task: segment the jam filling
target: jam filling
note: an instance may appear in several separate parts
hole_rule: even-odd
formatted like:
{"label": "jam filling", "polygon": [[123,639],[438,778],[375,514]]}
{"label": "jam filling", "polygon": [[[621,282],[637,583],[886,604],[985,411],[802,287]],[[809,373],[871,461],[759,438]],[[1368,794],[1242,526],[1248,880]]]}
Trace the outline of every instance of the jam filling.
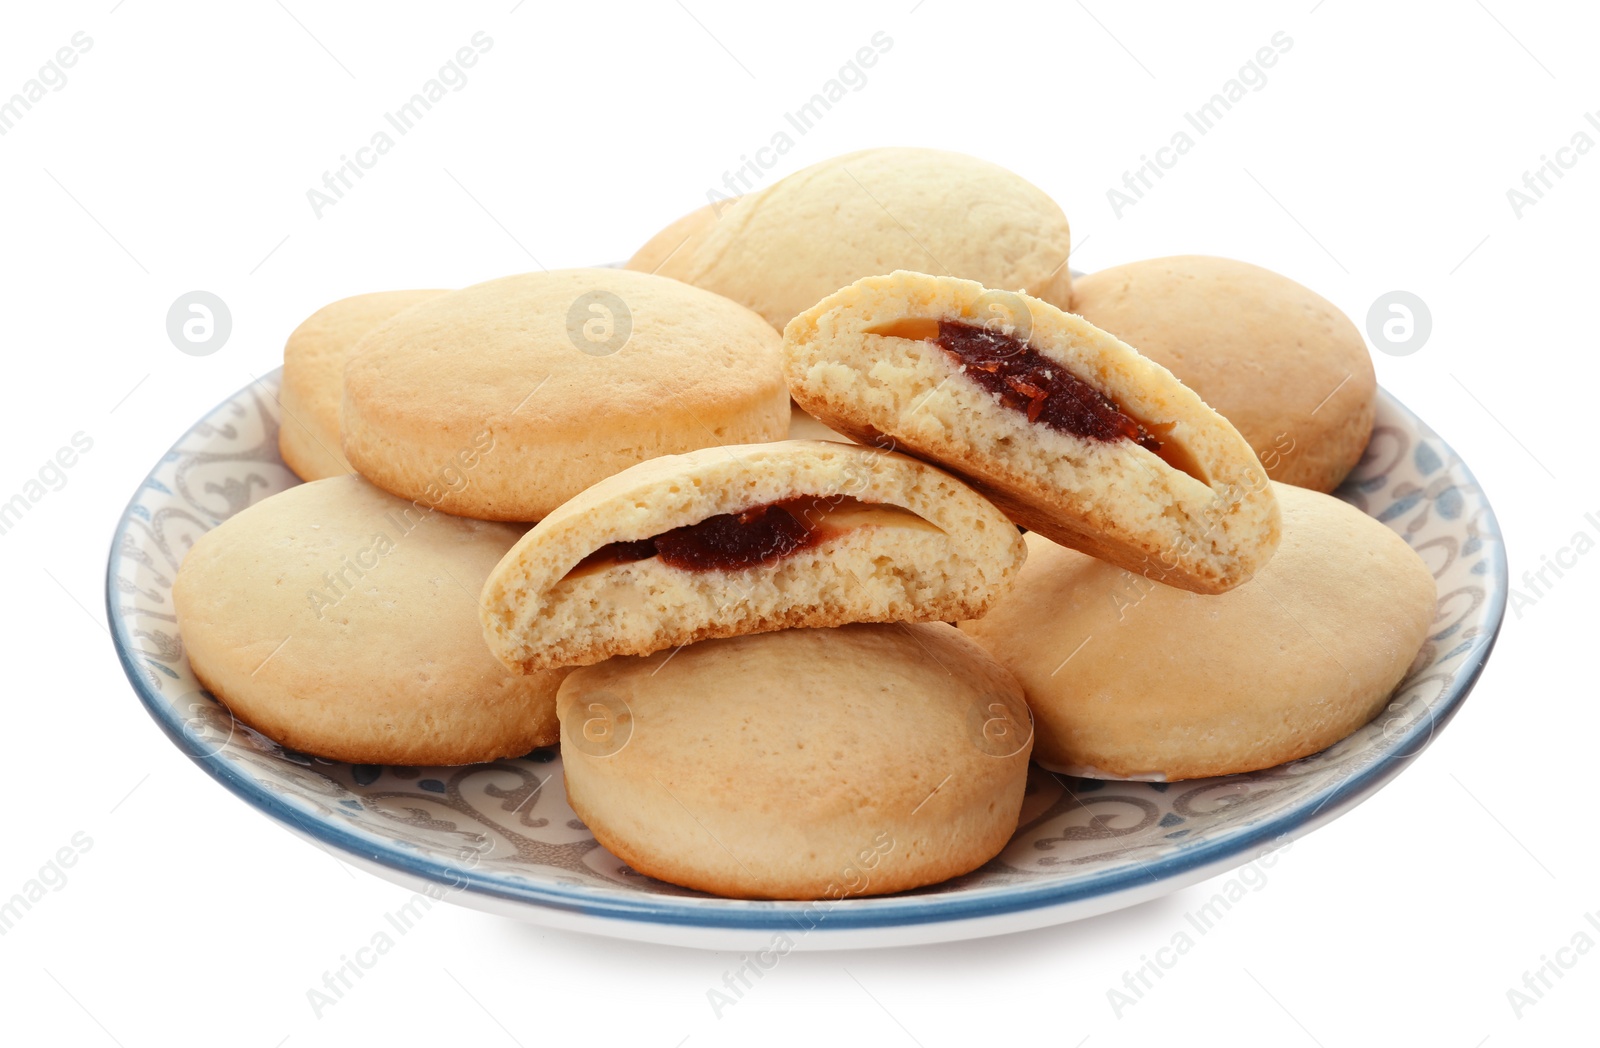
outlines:
{"label": "jam filling", "polygon": [[1123,413],[1113,401],[1022,341],[1002,333],[957,322],[939,321],[937,344],[964,366],[966,374],[1009,408],[1024,412],[1028,419],[1077,436],[1107,442],[1119,439],[1128,439],[1157,454],[1164,444],[1140,423]]}
{"label": "jam filling", "polygon": [[898,507],[867,505],[845,495],[804,496],[752,507],[736,513],[722,514],[642,540],[612,542],[590,553],[570,572],[568,577],[657,556],[668,566],[690,571],[739,570],[772,563],[819,544],[861,524],[863,513],[916,516]]}
{"label": "jam filling", "polygon": [[1160,438],[1171,426],[1147,425],[1124,413],[1114,401],[1020,339],[995,331],[955,321],[909,318],[876,330],[875,334],[933,342],[960,364],[966,376],[995,397],[1007,408],[1024,413],[1028,420],[1080,437],[1104,442],[1127,439],[1149,450],[1179,470],[1199,478],[1197,467],[1184,450]]}

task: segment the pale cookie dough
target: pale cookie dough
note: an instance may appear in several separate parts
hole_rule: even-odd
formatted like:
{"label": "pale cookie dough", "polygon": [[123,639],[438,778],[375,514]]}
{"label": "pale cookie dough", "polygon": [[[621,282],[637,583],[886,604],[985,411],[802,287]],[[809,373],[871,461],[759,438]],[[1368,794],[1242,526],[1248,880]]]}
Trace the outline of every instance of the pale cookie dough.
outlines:
{"label": "pale cookie dough", "polygon": [[787,441],[712,449],[649,461],[599,483],[546,517],[511,550],[486,581],[481,597],[483,628],[489,647],[507,666],[524,671],[590,664],[618,654],[641,655],[703,639],[802,626],[833,626],[856,621],[949,621],[980,615],[1003,593],[1021,565],[1024,548],[1018,531],[997,508],[955,478],[916,459],[850,444],[820,441]]}
{"label": "pale cookie dough", "polygon": [[[1278,510],[1261,465],[1238,431],[1168,372],[1101,330],[1041,300],[948,277],[901,272],[858,280],[794,319],[785,331],[785,368],[793,398],[804,410],[856,440],[921,456],[961,475],[1007,512],[1016,523],[1066,545],[1196,592],[1222,592],[1245,581],[1271,556],[1279,537]],[[944,341],[952,328],[960,337],[994,341],[990,357],[968,360],[948,350]],[[1083,416],[1090,413],[1082,433],[1051,420]],[[1034,369],[1017,378],[1005,370],[1015,363]],[[1057,383],[1058,391],[1035,387],[1031,382]]]}

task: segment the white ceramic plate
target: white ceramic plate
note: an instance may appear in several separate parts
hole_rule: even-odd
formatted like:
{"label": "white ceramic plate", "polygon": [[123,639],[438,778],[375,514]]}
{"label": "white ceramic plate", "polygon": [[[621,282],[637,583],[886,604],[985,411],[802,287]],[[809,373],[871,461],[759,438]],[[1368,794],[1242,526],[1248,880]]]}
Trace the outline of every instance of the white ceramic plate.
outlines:
{"label": "white ceramic plate", "polygon": [[1171,784],[1092,781],[1032,770],[1019,828],[1004,853],[977,871],[940,885],[899,895],[808,904],[725,900],[664,884],[634,872],[596,843],[565,802],[559,754],[553,749],[490,764],[455,768],[376,767],[333,763],[286,750],[238,723],[201,688],[187,665],[169,598],[175,570],[194,539],[241,509],[299,483],[277,454],[277,374],[241,390],[189,430],[142,483],[118,524],[108,565],[107,604],[116,649],[138,696],[172,740],[229,790],[297,833],[334,850],[351,863],[435,897],[548,925],[646,941],[728,949],[890,946],[983,936],[1078,919],[1160,896],[1244,863],[1330,820],[1378,790],[1432,739],[1464,700],[1488,657],[1503,615],[1508,585],[1503,546],[1491,508],[1470,472],[1442,440],[1395,400],[1381,394],[1375,433],[1364,460],[1338,494],[1404,536],[1434,570],[1440,595],[1435,628],[1388,709],[1368,726],[1322,753],[1264,772]]}

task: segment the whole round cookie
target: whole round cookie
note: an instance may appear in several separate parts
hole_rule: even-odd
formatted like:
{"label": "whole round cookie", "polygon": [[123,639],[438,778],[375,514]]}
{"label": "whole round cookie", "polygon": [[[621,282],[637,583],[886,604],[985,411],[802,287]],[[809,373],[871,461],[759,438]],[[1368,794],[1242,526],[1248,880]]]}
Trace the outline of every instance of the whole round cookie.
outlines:
{"label": "whole round cookie", "polygon": [[1013,677],[950,625],[935,623],[790,630],[705,642],[644,658],[622,657],[572,672],[558,694],[567,799],[599,841],[637,871],[678,885],[739,898],[816,899],[882,894],[930,884],[970,871],[999,853],[1017,827],[1032,741],[1025,702]]}
{"label": "whole round cookie", "polygon": [[303,480],[310,481],[354,472],[340,450],[339,420],[345,366],[361,338],[402,311],[446,292],[442,290],[404,290],[364,294],[338,300],[317,310],[291,333],[284,348],[284,361],[278,398],[283,411],[279,431],[279,449],[285,463]]}
{"label": "whole round cookie", "polygon": [[1015,588],[985,618],[960,624],[1022,681],[1038,732],[1034,760],[1048,768],[1082,776],[1174,780],[1258,770],[1318,752],[1364,725],[1382,709],[1414,660],[1436,615],[1436,583],[1422,560],[1396,533],[1342,501],[1306,489],[1275,483],[1283,524],[1282,542],[1273,558],[1249,582],[1223,595],[1201,596],[1160,585],[1029,534],[1029,556]]}
{"label": "whole round cookie", "polygon": [[760,317],[730,300],[671,279],[616,269],[577,269],[515,275],[442,295],[369,334],[346,369],[342,420],[343,450],[354,468],[384,490],[448,512],[486,520],[535,521],[586,487],[642,460],[706,447],[783,439],[788,428],[789,402],[780,364],[780,336]]}
{"label": "whole round cookie", "polygon": [[1358,461],[1372,433],[1377,379],[1361,332],[1336,306],[1290,279],[1248,263],[1205,256],[1179,256],[1130,263],[1080,277],[1074,283],[1072,310],[1169,369],[1243,433],[1274,480],[1326,492],[1334,490]]}
{"label": "whole round cookie", "polygon": [[199,538],[182,562],[172,592],[184,648],[196,676],[240,721],[292,749],[335,760],[377,764],[457,765],[520,755],[556,741],[555,695],[563,670],[520,675],[507,671],[483,645],[476,596],[491,570],[522,534],[515,526],[461,519],[396,498],[351,475],[299,485],[242,511]]}
{"label": "whole round cookie", "polygon": [[778,329],[828,294],[863,277],[904,269],[947,274],[1010,290],[1024,290],[1060,306],[1069,305],[1072,280],[1066,262],[1070,249],[1070,227],[1059,206],[1037,187],[1002,167],[962,154],[919,148],[878,148],[825,160],[737,200],[708,228],[692,231],[691,240],[661,263],[658,272],[717,292],[753,308]]}

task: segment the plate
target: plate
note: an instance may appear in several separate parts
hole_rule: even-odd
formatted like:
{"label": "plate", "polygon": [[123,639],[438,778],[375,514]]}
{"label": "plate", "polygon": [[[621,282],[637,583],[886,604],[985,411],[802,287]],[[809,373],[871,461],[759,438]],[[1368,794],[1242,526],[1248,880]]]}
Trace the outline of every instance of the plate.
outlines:
{"label": "plate", "polygon": [[1403,535],[1434,572],[1440,594],[1435,628],[1388,708],[1366,727],[1321,753],[1263,772],[1167,784],[1076,779],[1031,768],[1019,829],[1002,854],[975,872],[936,886],[897,895],[802,903],[725,900],[668,885],[634,872],[597,843],[565,802],[559,755],[553,748],[489,764],[452,768],[381,767],[335,763],[287,750],[235,721],[199,684],[187,665],[169,597],[177,565],[197,537],[248,506],[299,483],[278,455],[276,373],[240,390],[190,429],[144,479],[117,525],[107,571],[107,606],[115,647],[135,692],[170,739],[228,790],[285,826],[362,868],[413,889],[430,900],[445,900],[550,926],[639,940],[720,949],[822,949],[904,945],[992,935],[1078,919],[1155,898],[1253,860],[1335,818],[1378,790],[1426,746],[1457,710],[1485,665],[1504,615],[1508,585],[1505,551],[1491,507],[1469,470],[1440,438],[1393,398],[1380,391],[1376,429],[1364,458],[1338,495]]}

